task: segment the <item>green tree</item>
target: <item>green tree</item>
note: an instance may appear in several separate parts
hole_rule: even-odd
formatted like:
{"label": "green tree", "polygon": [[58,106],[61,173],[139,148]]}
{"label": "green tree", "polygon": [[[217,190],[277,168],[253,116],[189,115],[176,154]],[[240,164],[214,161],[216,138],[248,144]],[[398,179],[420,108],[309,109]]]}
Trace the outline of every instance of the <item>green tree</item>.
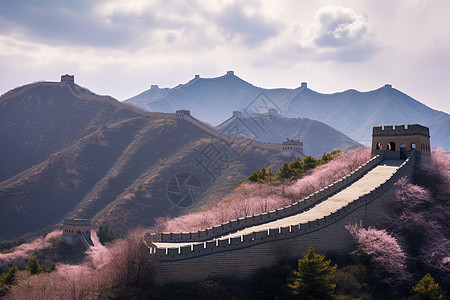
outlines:
{"label": "green tree", "polygon": [[303,160],[303,166],[302,173],[303,173],[309,170],[315,168],[318,164],[319,166],[319,160],[315,158],[310,155],[308,156],[306,156]]}
{"label": "green tree", "polygon": [[49,270],[48,269],[48,273],[50,273],[54,271],[56,271],[57,268],[55,263],[53,261],[52,263]]}
{"label": "green tree", "polygon": [[119,233],[114,231],[106,226],[100,225],[98,228],[97,235],[99,239],[100,243],[104,245],[105,243],[110,242],[116,239],[120,239],[124,237]]}
{"label": "green tree", "polygon": [[18,269],[16,266],[12,266],[9,270],[8,272],[2,274],[2,275],[0,278],[0,287],[4,286],[5,285],[11,285],[15,283],[16,276],[18,271]]}
{"label": "green tree", "polygon": [[32,259],[30,260],[26,267],[26,271],[27,270],[32,274],[36,274],[41,273],[45,271],[44,265],[41,265],[39,261],[36,256]]}
{"label": "green tree", "polygon": [[293,290],[293,294],[306,299],[331,299],[335,290],[336,284],[332,283],[337,266],[330,266],[331,260],[324,261],[325,257],[324,255],[315,254],[313,247],[309,247],[308,252],[304,253],[304,257],[298,260],[298,270],[294,272],[293,282],[288,286]]}
{"label": "green tree", "polygon": [[445,299],[445,297],[444,293],[440,287],[438,283],[435,283],[434,279],[430,274],[426,274],[412,289],[413,297],[414,299],[427,300],[436,300]]}
{"label": "green tree", "polygon": [[286,162],[280,167],[280,169],[276,174],[276,178],[279,180],[283,180],[288,179],[294,177],[295,174],[293,169],[292,168],[290,163]]}
{"label": "green tree", "polygon": [[255,171],[249,176],[246,178],[251,182],[264,182],[267,180],[272,178],[273,174],[272,170],[270,169],[271,168],[267,169],[264,167],[263,167],[259,170]]}
{"label": "green tree", "polygon": [[320,164],[325,164],[332,160],[334,157],[340,153],[340,150],[335,150],[329,153],[324,152],[324,153],[320,159]]}

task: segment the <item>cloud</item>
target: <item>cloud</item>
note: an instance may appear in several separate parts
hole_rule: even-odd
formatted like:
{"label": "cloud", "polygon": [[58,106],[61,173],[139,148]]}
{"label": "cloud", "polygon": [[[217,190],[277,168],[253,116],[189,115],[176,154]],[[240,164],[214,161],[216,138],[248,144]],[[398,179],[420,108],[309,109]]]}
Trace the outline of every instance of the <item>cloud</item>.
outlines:
{"label": "cloud", "polygon": [[13,36],[23,39],[34,41],[56,46],[67,45],[113,46],[129,41],[130,37],[126,29],[117,27],[110,26],[97,17],[95,7],[92,2],[84,0],[78,1],[66,1],[62,2],[52,1],[42,1],[38,2],[28,1],[14,2],[14,5],[8,0],[0,4],[0,34],[4,35]]}
{"label": "cloud", "polygon": [[313,42],[313,47],[317,48],[317,58],[320,60],[333,60],[347,62],[364,62],[371,58],[380,48],[375,43],[372,36],[369,32],[368,28],[367,19],[363,16],[348,8],[338,7],[323,7],[317,11],[316,16],[318,23],[315,28],[312,40]]}
{"label": "cloud", "polygon": [[224,8],[217,18],[217,24],[227,40],[240,39],[248,46],[253,47],[272,37],[276,36],[281,31],[282,27],[281,23],[269,20],[259,11],[257,5],[253,5],[249,8],[244,6],[240,3],[232,3]]}
{"label": "cloud", "polygon": [[320,47],[343,47],[360,41],[367,32],[367,26],[365,18],[362,16],[357,14],[351,9],[339,7],[324,7],[319,9],[316,15],[320,23],[320,27],[318,31],[318,35],[315,40],[315,44]]}
{"label": "cloud", "polygon": [[280,29],[280,23],[269,21],[260,8],[257,2],[247,3],[245,6],[237,3],[218,3],[211,5],[196,1],[185,2],[164,0],[156,0],[144,1],[130,0],[125,2],[116,0],[108,0],[90,1],[86,0],[74,1],[61,1],[51,0],[36,2],[26,0],[19,2],[10,0],[0,1],[0,35],[7,36],[52,46],[81,46],[111,48],[134,49],[141,47],[150,47],[154,49],[159,49],[169,46],[177,46],[183,49],[190,49],[189,45],[195,44],[197,48],[210,48],[228,41],[234,41],[249,46],[254,46],[277,34]]}

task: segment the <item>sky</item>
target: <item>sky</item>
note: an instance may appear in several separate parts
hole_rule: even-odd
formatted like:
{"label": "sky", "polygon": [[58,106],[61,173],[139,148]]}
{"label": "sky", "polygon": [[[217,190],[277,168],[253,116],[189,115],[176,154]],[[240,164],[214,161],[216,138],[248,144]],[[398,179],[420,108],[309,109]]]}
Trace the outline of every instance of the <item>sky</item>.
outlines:
{"label": "sky", "polygon": [[110,95],[122,101],[146,90],[154,83],[162,87],[174,87],[191,79],[197,74],[206,78],[224,75],[228,70],[233,70],[237,76],[257,86],[268,88],[295,88],[308,81],[308,87],[320,93],[331,93],[352,89],[367,91],[376,89],[387,83],[434,109],[450,113],[450,0],[423,1],[419,0],[348,0],[332,1],[288,0],[268,1],[194,0],[190,1],[168,0],[96,0],[42,0],[0,0],[0,95],[18,86],[41,80],[58,82],[62,74],[74,74],[76,83],[100,94]]}

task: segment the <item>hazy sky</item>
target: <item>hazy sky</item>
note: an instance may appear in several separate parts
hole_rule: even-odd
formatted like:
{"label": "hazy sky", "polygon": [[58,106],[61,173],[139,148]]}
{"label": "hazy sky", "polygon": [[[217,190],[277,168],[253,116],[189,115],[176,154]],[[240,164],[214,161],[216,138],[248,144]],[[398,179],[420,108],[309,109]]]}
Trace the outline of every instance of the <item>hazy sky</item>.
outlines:
{"label": "hazy sky", "polygon": [[373,90],[387,83],[429,106],[450,113],[450,0],[421,1],[417,0],[376,0],[307,1],[293,0],[267,1],[156,0],[148,1],[128,0],[124,1],[102,0],[54,0],[34,1],[0,0],[0,94],[18,86],[40,80],[59,81],[61,73],[75,74],[75,82],[100,94],[108,94],[122,101],[157,84],[161,87],[172,87],[186,82],[198,74],[202,77],[214,77],[222,75],[228,70],[234,70],[236,75],[255,85],[263,87],[297,87],[305,80],[311,89],[325,94],[353,88],[362,91]]}

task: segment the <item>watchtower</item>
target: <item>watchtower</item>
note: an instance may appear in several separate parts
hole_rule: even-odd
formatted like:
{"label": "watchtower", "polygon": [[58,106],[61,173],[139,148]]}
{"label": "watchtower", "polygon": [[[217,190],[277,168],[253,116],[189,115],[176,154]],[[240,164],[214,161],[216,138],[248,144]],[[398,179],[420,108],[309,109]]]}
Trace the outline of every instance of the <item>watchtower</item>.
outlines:
{"label": "watchtower", "polygon": [[175,114],[177,118],[184,118],[185,115],[188,116],[190,115],[190,110],[186,110],[182,109],[183,110],[176,110],[176,113]]}
{"label": "watchtower", "polygon": [[240,111],[233,111],[233,117],[240,118],[242,117],[242,112]]}
{"label": "watchtower", "polygon": [[291,139],[287,138],[285,139],[287,140],[282,143],[282,155],[285,156],[300,156],[304,155],[303,152],[303,143],[298,139]]}
{"label": "watchtower", "polygon": [[268,114],[271,118],[275,118],[278,117],[278,110],[274,109],[275,108],[271,108],[269,109],[268,110]]}
{"label": "watchtower", "polygon": [[67,75],[61,75],[61,84],[66,84],[73,85],[74,83],[74,75],[70,75],[66,74]]}
{"label": "watchtower", "polygon": [[89,246],[93,246],[93,243],[91,239],[91,224],[89,219],[64,219],[63,226],[63,230],[62,241],[70,245],[74,245],[80,242],[87,248],[89,248]]}
{"label": "watchtower", "polygon": [[418,124],[413,124],[405,126],[406,125],[386,126],[377,126],[373,127],[372,142],[372,156],[379,154],[383,154],[386,159],[405,159],[410,155],[413,150],[416,150],[418,157],[430,155],[430,141],[429,128]]}

